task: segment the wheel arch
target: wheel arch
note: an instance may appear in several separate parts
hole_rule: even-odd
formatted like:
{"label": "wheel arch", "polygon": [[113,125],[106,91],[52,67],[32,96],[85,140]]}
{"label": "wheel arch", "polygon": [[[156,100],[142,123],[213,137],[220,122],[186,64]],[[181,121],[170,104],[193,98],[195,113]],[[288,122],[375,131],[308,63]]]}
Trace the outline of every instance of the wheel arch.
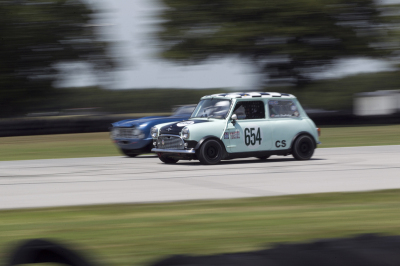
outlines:
{"label": "wheel arch", "polygon": [[295,143],[296,139],[303,135],[307,135],[313,140],[314,148],[315,150],[317,147],[317,142],[314,137],[313,135],[306,131],[302,131],[298,133],[293,137],[293,138],[291,142],[290,148],[292,151],[293,147],[294,143]]}
{"label": "wheel arch", "polygon": [[217,137],[213,135],[209,135],[207,136],[206,136],[199,140],[194,149],[197,150],[200,148],[200,147],[206,140],[213,139],[217,141],[224,147],[225,147],[224,143]]}

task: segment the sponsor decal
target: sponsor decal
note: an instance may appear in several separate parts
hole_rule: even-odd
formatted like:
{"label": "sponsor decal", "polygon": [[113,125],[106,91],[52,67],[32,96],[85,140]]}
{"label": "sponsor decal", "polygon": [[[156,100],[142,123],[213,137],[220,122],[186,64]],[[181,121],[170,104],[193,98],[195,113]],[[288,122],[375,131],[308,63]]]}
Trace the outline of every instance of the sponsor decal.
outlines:
{"label": "sponsor decal", "polygon": [[292,114],[297,117],[299,116],[299,112],[297,111],[296,111]]}
{"label": "sponsor decal", "polygon": [[293,105],[292,104],[291,109],[292,111],[296,111],[297,109],[297,107]]}
{"label": "sponsor decal", "polygon": [[240,131],[233,131],[235,132],[230,132],[230,139],[240,139]]}
{"label": "sponsor decal", "polygon": [[177,122],[177,127],[184,127],[188,125],[194,124],[196,122],[192,121],[186,121],[178,123]]}
{"label": "sponsor decal", "polygon": [[230,133],[226,132],[224,134],[224,139],[229,139],[229,134]]}

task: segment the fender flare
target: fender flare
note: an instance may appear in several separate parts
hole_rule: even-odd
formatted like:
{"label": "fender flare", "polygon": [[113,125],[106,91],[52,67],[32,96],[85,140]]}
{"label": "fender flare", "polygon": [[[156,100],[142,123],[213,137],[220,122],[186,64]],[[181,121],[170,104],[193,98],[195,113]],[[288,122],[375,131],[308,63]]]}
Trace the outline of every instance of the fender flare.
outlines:
{"label": "fender flare", "polygon": [[313,140],[314,148],[315,150],[317,147],[317,143],[315,139],[310,133],[306,131],[302,131],[302,132],[297,133],[293,138],[291,142],[290,148],[291,150],[293,149],[293,145],[296,139],[302,135],[307,135]]}

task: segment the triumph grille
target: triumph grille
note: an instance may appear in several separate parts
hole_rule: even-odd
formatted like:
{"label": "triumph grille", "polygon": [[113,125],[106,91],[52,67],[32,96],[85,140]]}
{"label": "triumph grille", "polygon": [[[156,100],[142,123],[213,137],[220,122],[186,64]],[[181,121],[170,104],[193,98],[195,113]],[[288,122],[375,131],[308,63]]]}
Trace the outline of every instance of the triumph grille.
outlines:
{"label": "triumph grille", "polygon": [[135,128],[114,128],[113,131],[113,137],[116,138],[121,138],[132,139],[139,138],[140,133],[141,134],[140,130],[139,130]]}
{"label": "triumph grille", "polygon": [[184,149],[184,144],[183,140],[179,137],[171,136],[159,136],[157,143],[157,148],[163,149],[182,150]]}

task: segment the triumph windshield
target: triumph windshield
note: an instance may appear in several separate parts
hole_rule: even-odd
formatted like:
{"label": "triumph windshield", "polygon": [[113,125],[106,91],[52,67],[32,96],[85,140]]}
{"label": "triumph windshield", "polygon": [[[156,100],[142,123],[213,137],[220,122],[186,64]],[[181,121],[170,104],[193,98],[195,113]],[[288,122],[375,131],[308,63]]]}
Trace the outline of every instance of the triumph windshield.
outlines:
{"label": "triumph windshield", "polygon": [[220,99],[204,99],[206,100],[201,100],[194,111],[191,117],[192,118],[206,118],[225,119],[228,113],[230,108],[231,102],[230,100]]}

